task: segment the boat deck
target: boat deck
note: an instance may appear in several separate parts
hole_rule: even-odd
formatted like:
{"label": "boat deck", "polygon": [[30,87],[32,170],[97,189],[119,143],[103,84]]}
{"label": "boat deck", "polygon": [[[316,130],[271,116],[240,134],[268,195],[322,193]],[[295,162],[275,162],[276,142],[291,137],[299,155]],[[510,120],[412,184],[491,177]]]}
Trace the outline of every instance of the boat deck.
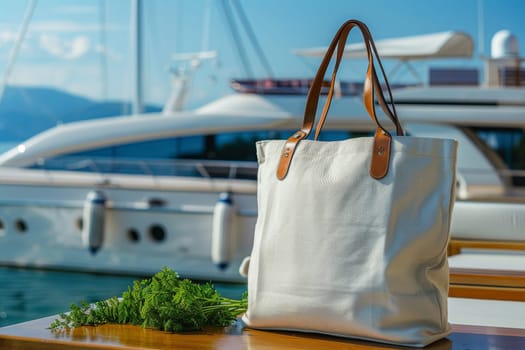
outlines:
{"label": "boat deck", "polygon": [[[448,305],[448,314],[453,332],[448,338],[437,342],[425,348],[433,350],[475,350],[525,349],[525,277],[525,273],[522,268],[525,257],[521,254],[514,254],[490,251],[476,251],[458,254],[451,257],[450,294]],[[398,347],[369,342],[318,335],[287,332],[277,332],[261,331],[244,328],[239,320],[234,326],[224,329],[210,329],[200,332],[174,334],[128,325],[104,325],[96,327],[84,327],[56,332],[47,329],[56,316],[49,317],[0,328],[0,349],[48,350],[53,349],[209,349],[248,349],[252,350],[289,349],[337,349],[360,350],[383,349],[410,349],[405,347]],[[477,249],[480,242],[466,242],[458,241],[458,252],[474,244]],[[483,245],[481,248],[495,248]],[[510,249],[506,244],[503,248]],[[500,248],[499,241],[496,248]]]}
{"label": "boat deck", "polygon": [[[409,349],[405,347],[398,347],[363,341],[345,339],[327,336],[297,333],[261,331],[243,328],[240,322],[230,328],[222,329],[211,329],[201,332],[174,334],[128,325],[104,325],[96,327],[83,327],[55,332],[48,329],[49,325],[57,316],[51,316],[45,318],[0,328],[0,349],[46,350],[53,349],[59,350],[86,349],[195,349],[262,350],[277,349],[281,350],[336,349],[359,350],[392,349]],[[448,338],[437,342],[425,348],[432,350],[459,350],[474,349],[478,350],[525,349],[525,320],[520,316],[524,314],[525,303],[502,301],[451,298],[449,311],[453,332]]]}

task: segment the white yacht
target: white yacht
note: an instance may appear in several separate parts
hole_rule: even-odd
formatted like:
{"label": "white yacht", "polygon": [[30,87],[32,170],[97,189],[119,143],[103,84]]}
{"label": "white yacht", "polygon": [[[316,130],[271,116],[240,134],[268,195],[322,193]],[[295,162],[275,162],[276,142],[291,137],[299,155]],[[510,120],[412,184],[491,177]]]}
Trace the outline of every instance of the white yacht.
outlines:
{"label": "white yacht", "polygon": [[[300,127],[305,100],[303,82],[291,81],[267,81],[263,83],[240,81],[233,83],[239,91],[195,110],[113,117],[59,125],[33,137],[0,155],[0,265],[140,275],[155,273],[163,266],[169,266],[184,276],[209,280],[242,281],[237,269],[242,258],[250,254],[253,230],[257,216],[256,197],[257,169],[254,142],[261,139],[285,139]],[[399,115],[409,135],[456,138],[459,142],[457,202],[453,214],[452,235],[458,237],[515,240],[525,240],[525,76],[511,36],[506,35],[494,57],[487,60],[486,77],[481,84],[477,70],[433,70],[428,85],[400,86],[393,91]],[[377,42],[380,55],[405,62],[415,59],[472,55],[473,41],[465,34],[449,32],[433,35]],[[334,99],[321,140],[334,140],[366,135],[374,128],[361,102],[358,85],[347,85],[354,89],[347,95],[342,88]],[[350,45],[347,49],[347,56],[360,55],[361,48]],[[303,54],[319,54],[323,50],[314,50]],[[278,85],[287,89],[269,89]]]}

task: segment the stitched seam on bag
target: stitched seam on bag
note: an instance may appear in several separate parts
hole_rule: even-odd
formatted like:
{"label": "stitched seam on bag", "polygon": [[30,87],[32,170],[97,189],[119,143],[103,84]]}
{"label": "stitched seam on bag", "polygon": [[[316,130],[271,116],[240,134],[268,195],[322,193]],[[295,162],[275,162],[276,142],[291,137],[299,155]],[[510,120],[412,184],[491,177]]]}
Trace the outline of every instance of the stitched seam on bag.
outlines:
{"label": "stitched seam on bag", "polygon": [[[326,149],[331,147],[338,148],[337,143],[342,144],[344,143],[351,144],[347,141],[357,141],[361,138],[356,138],[340,141],[318,141],[304,140],[299,144],[294,156],[294,157],[301,156],[317,156],[321,153],[325,152],[328,154],[322,154],[323,158],[326,156],[334,156],[356,154],[369,153],[371,149],[354,150],[350,149],[344,152],[339,152],[335,153],[327,151]],[[418,157],[434,157],[442,159],[457,159],[457,154],[453,154],[449,156],[443,156],[441,150],[434,152],[425,153],[419,152],[413,152],[407,151],[405,144],[400,144],[402,148],[395,150],[392,146],[391,154],[401,153]],[[269,145],[267,144],[275,143],[282,147],[286,141],[283,140],[265,140],[256,142],[262,146]],[[325,150],[321,151],[317,149],[309,150],[313,145],[323,145]],[[440,138],[435,140],[441,140]],[[299,152],[299,146],[301,149]]]}
{"label": "stitched seam on bag", "polygon": [[[444,226],[442,233],[446,235],[446,239],[444,241],[442,246],[440,247],[439,254],[432,258],[433,261],[437,260],[444,255],[445,257],[438,261],[438,263],[427,269],[427,271],[432,270],[432,268],[441,264],[446,263],[446,261],[442,261],[447,259],[446,254],[450,236],[450,231],[452,211],[453,206],[455,198],[454,196],[456,180],[455,175],[455,171],[452,171],[451,188],[449,192],[448,205],[448,211],[447,221]],[[435,301],[439,307],[441,324],[442,329],[448,329],[448,317],[446,318],[443,317],[444,309],[443,311],[440,305],[437,293],[434,294]],[[457,167],[454,161],[450,169],[454,169]],[[439,291],[440,288],[434,287],[435,291]],[[447,292],[446,299],[448,296],[448,287],[446,291]],[[447,271],[447,279],[449,275]]]}
{"label": "stitched seam on bag", "polygon": [[[371,152],[367,150],[359,151],[352,151],[341,153],[336,153],[325,151],[322,153],[313,151],[311,154],[303,149],[301,152],[297,152],[294,156],[296,158],[322,159],[360,154],[367,154]],[[457,156],[454,155],[450,156],[444,156],[437,154],[433,154],[413,153],[399,150],[397,151],[392,151],[391,154],[395,154],[400,153],[414,157],[423,158],[428,158],[447,159],[456,160]]]}
{"label": "stitched seam on bag", "polygon": [[[297,153],[293,156],[296,158],[300,158],[315,159],[313,160],[332,158],[343,156],[348,156],[357,154],[370,153],[369,151],[353,151],[355,152],[336,153],[332,153],[326,152],[326,154],[319,154],[321,153],[312,154],[305,152],[301,153]],[[394,152],[391,152],[391,154],[402,153],[413,157],[422,158],[426,158],[449,159],[454,160],[458,157],[454,156],[449,157],[447,156],[441,156],[433,154],[427,154],[409,153],[402,151],[398,151]]]}
{"label": "stitched seam on bag", "polygon": [[[434,285],[433,284],[434,287],[432,291],[433,298],[436,305],[439,311],[439,314],[440,326],[442,329],[446,329],[448,324],[448,317],[446,318],[443,317],[445,312],[441,306],[441,303],[439,298],[438,295],[441,295],[440,290],[439,288]],[[435,269],[435,267],[439,267],[441,265],[446,263],[446,251],[445,251],[441,253],[441,256],[445,255],[444,259],[441,259],[438,263],[431,266],[426,269],[426,272],[431,271]],[[448,297],[448,289],[447,287],[445,298],[445,304],[447,304],[446,298]],[[448,279],[448,271],[446,274]]]}
{"label": "stitched seam on bag", "polygon": [[[446,226],[446,232],[447,238],[445,241],[445,247],[443,248],[445,257],[445,261],[448,265],[447,256],[447,248],[449,243],[450,237],[450,232],[452,212],[455,200],[456,184],[456,171],[452,170],[452,176],[450,189],[449,196],[448,214]],[[440,309],[440,318],[442,321],[441,328],[450,330],[448,323],[448,309],[445,311]],[[449,297],[448,296],[448,293],[450,281],[448,280],[446,294],[445,298]],[[454,159],[451,169],[456,169],[456,159]],[[444,312],[447,312],[447,317],[443,317]],[[444,299],[446,304],[448,304],[448,299]],[[449,279],[449,274],[447,271],[447,278]],[[455,152],[457,155],[457,146]]]}
{"label": "stitched seam on bag", "polygon": [[[356,154],[371,154],[371,149],[350,149],[343,152],[330,152],[328,144],[331,144],[327,142],[327,147],[324,147],[322,150],[318,149],[309,149],[312,147],[309,145],[302,145],[302,147],[297,149],[293,157],[311,157],[324,158],[331,157],[346,156]],[[407,149],[398,149],[396,150],[392,149],[390,153],[393,154],[397,154],[399,153],[415,157],[426,158],[430,157],[434,158],[443,159],[457,159],[457,154],[446,155],[442,155],[442,152],[437,151],[435,152],[415,152],[407,151]],[[340,147],[333,146],[333,148],[338,148]]]}

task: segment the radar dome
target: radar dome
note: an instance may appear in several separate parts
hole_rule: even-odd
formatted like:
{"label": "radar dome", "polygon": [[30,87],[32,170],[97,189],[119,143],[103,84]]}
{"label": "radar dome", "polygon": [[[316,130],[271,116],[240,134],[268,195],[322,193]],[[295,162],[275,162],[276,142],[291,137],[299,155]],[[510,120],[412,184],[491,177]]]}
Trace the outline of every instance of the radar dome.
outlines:
{"label": "radar dome", "polygon": [[507,58],[512,58],[519,57],[519,53],[518,42],[517,37],[508,30],[501,30],[496,33],[492,38],[491,45],[491,57],[496,59]]}

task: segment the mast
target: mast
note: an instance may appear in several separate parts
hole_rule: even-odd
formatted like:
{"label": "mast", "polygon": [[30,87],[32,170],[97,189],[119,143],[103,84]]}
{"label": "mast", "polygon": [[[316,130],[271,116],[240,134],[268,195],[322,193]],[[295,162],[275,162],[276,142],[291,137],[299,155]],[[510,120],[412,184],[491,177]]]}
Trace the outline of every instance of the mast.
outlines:
{"label": "mast", "polygon": [[100,59],[100,63],[101,77],[100,81],[101,91],[101,100],[107,100],[108,96],[107,75],[108,77],[107,50],[107,35],[106,37],[107,27],[106,13],[107,11],[106,2],[103,0],[99,0],[99,21],[100,25],[99,38],[99,44],[101,48]]}
{"label": "mast", "polygon": [[7,66],[0,84],[0,100],[2,99],[4,91],[12,72],[14,65],[23,42],[25,37],[35,8],[37,4],[37,0],[31,0],[28,4],[26,9],[21,27],[20,27],[13,47],[9,55]]}
{"label": "mast", "polygon": [[132,89],[131,112],[134,116],[143,112],[143,102],[142,79],[142,47],[141,28],[142,24],[141,22],[142,0],[132,0],[131,9],[131,42],[132,64]]}
{"label": "mast", "polygon": [[477,3],[478,9],[478,45],[479,57],[483,58],[485,56],[484,49],[485,45],[484,44],[484,17],[483,0],[478,0],[478,5]]}

